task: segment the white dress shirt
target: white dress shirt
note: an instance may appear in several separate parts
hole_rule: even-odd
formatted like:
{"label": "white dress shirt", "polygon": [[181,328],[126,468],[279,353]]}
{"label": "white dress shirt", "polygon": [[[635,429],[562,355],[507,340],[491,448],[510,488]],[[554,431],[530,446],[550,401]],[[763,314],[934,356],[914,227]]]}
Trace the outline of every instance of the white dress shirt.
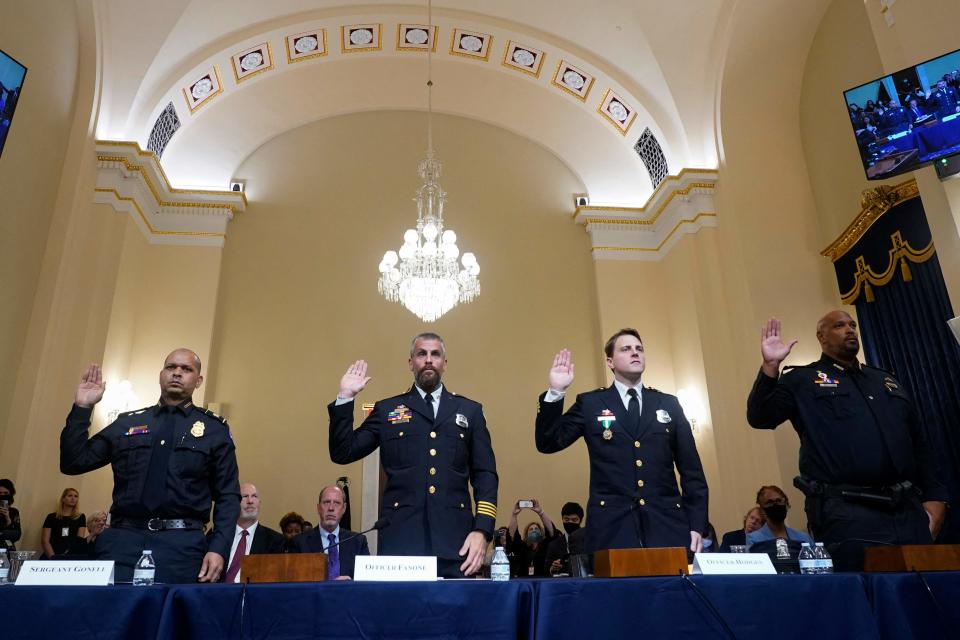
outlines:
{"label": "white dress shirt", "polygon": [[[232,561],[242,536],[243,526],[235,525],[235,534],[229,556],[226,561],[226,571]],[[245,555],[249,555],[255,533],[259,523],[256,521],[245,530],[248,532]],[[240,582],[240,571],[238,571],[234,580],[235,584]]]}

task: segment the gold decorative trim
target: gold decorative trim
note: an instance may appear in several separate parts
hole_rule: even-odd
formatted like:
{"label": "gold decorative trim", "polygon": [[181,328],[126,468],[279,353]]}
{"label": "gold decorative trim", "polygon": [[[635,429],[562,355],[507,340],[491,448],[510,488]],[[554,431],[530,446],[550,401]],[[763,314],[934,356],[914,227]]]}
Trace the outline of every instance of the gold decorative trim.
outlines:
{"label": "gold decorative trim", "polygon": [[[451,42],[449,54],[475,60],[479,60],[485,62],[489,61],[493,46],[494,39],[493,35],[469,30],[454,28],[451,34]],[[456,37],[458,34],[463,35],[472,35],[478,37],[483,36],[487,43],[486,53],[482,54],[477,54],[456,50]]]}
{"label": "gold decorative trim", "polygon": [[[275,68],[271,44],[267,41],[249,48],[231,56],[231,67],[235,80],[235,84],[238,85],[243,81],[247,80],[264,72],[272,70]],[[237,71],[237,66],[244,55],[265,45],[268,61],[268,65],[254,71],[246,74],[241,77]]]}
{"label": "gold decorative trim", "polygon": [[[287,55],[287,63],[291,64],[317,58],[326,56],[329,51],[327,47],[327,34],[325,28],[319,28],[316,30],[310,30],[286,36],[285,41],[285,47]],[[321,35],[322,41],[322,50],[308,55],[292,57],[291,52],[291,47],[292,43],[290,39],[315,34]]]}
{"label": "gold decorative trim", "polygon": [[900,203],[919,196],[919,189],[915,179],[911,179],[893,186],[881,185],[873,189],[864,190],[861,195],[861,211],[854,220],[837,239],[821,252],[822,256],[829,258],[835,262],[854,246],[872,225],[877,220],[890,209]]}
{"label": "gold decorative trim", "polygon": [[[678,188],[671,192],[650,218],[595,218],[587,217],[580,223],[584,226],[591,224],[616,224],[649,226],[655,224],[666,208],[677,195],[688,195],[693,189],[715,189],[715,184],[697,182],[688,184],[686,188]],[[577,212],[592,210],[599,210],[634,211],[641,215],[646,208],[632,209],[609,207],[596,207],[586,206],[577,208]]]}
{"label": "gold decorative trim", "polygon": [[[211,195],[220,197],[235,196],[239,195],[245,206],[248,204],[245,193],[226,190],[196,190],[173,188],[154,152],[142,149],[137,142],[127,141],[98,140],[94,143],[99,146],[132,147],[139,156],[153,159],[156,167],[167,191],[178,194]],[[146,174],[142,166],[129,164],[125,157],[102,156],[98,153],[97,160],[107,161],[112,160],[124,162],[127,169],[139,171],[146,181],[158,204],[162,204],[159,194]]]}
{"label": "gold decorative trim", "polygon": [[935,255],[935,246],[932,240],[926,247],[920,250],[913,249],[902,237],[899,230],[890,235],[892,247],[888,252],[889,263],[882,273],[877,273],[867,264],[864,255],[858,256],[855,261],[856,269],[854,286],[847,292],[841,294],[841,301],[845,304],[851,304],[860,296],[861,290],[865,289],[867,302],[873,302],[873,294],[870,286],[884,286],[891,281],[899,263],[905,283],[913,279],[906,261],[917,264],[925,262]]}
{"label": "gold decorative trim", "polygon": [[423,48],[404,44],[401,40],[401,32],[403,27],[412,28],[422,28],[425,30],[431,29],[430,25],[424,25],[409,23],[398,23],[396,37],[396,50],[406,52],[417,52],[424,53],[429,49],[431,53],[437,53],[437,42],[439,34],[439,29],[438,25],[432,25],[433,34],[431,35],[432,43],[431,47],[425,47]]}
{"label": "gold decorative trim", "polygon": [[694,223],[705,217],[717,217],[717,213],[713,212],[700,212],[693,219],[682,218],[659,244],[656,248],[626,247],[600,246],[596,247],[592,247],[591,251],[638,252],[647,252],[654,253],[659,252],[662,248],[683,225]]}
{"label": "gold decorative trim", "polygon": [[[546,60],[547,56],[545,52],[535,48],[517,43],[512,40],[508,40],[505,46],[502,64],[505,67],[539,78]],[[511,50],[511,45],[532,53],[537,52],[538,58],[535,70],[525,68],[517,63],[507,60]]]}
{"label": "gold decorative trim", "polygon": [[[720,170],[715,169],[693,168],[683,168],[677,175],[669,175],[662,180],[648,200],[648,203],[654,201],[660,191],[665,190],[670,182],[677,181],[689,172],[718,175]],[[640,207],[624,207],[592,205],[576,206],[572,217],[575,218],[582,212],[597,211],[622,211],[635,213],[639,215],[646,211],[646,206]],[[715,188],[716,185],[711,183],[701,183],[707,185],[711,188]]]}
{"label": "gold decorative trim", "polygon": [[144,224],[152,235],[184,236],[201,237],[218,237],[225,238],[226,233],[206,232],[163,231],[157,229],[151,225],[150,221],[137,203],[135,199],[131,197],[121,196],[117,190],[112,188],[95,188],[94,191],[98,193],[105,193],[113,195],[118,201],[131,203],[135,208]]}
{"label": "gold decorative trim", "polygon": [[[625,137],[635,121],[637,116],[637,111],[633,106],[628,107],[623,99],[609,87],[605,92],[603,97],[597,107],[597,112],[607,120],[612,125]],[[630,109],[630,114],[626,123],[621,123],[609,115],[604,109],[608,97],[612,93],[613,95],[612,99],[614,99],[623,106]]]}
{"label": "gold decorative trim", "polygon": [[[380,23],[363,23],[365,24],[342,25],[340,30],[341,32],[341,53],[368,52],[382,50],[382,39],[383,25]],[[347,43],[349,36],[348,29],[362,29],[368,28],[376,31],[376,45],[371,44],[368,46],[348,47]]]}

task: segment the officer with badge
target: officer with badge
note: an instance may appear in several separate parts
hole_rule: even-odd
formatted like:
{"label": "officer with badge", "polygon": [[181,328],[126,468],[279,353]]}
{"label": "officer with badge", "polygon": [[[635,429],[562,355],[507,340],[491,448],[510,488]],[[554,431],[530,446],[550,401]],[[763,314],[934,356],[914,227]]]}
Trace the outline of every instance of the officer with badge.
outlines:
{"label": "officer with badge", "polygon": [[[143,550],[151,550],[156,563],[156,581],[166,583],[217,582],[232,544],[232,535],[240,510],[238,471],[234,444],[225,421],[215,414],[192,403],[192,393],[203,381],[199,356],[187,349],[176,349],[166,359],[159,377],[161,397],[155,406],[120,414],[115,421],[91,437],[87,437],[94,405],[103,398],[105,387],[100,366],[92,363],[83,375],[60,439],[60,472],[73,476],[111,464],[114,478],[111,526],[96,538],[96,559],[115,561],[115,581],[130,582],[134,567]],[[208,542],[202,532],[214,503],[214,529]]]}
{"label": "officer with badge", "polygon": [[[438,557],[438,574],[445,577],[471,576],[481,568],[486,548],[494,529],[498,483],[495,459],[481,404],[449,392],[440,381],[447,365],[444,341],[434,333],[423,333],[413,338],[408,365],[414,376],[414,386],[405,393],[378,402],[359,428],[354,431],[354,399],[369,381],[366,361],[354,362],[341,379],[337,400],[329,405],[329,448],[332,461],[344,465],[361,459],[380,447],[380,461],[387,478],[380,517],[390,522],[380,533],[378,551],[381,555],[425,555]],[[468,484],[472,484],[476,513],[472,509]]]}
{"label": "officer with badge", "polygon": [[754,429],[773,429],[789,419],[800,437],[799,476],[793,483],[806,494],[806,514],[814,539],[825,542],[838,570],[862,570],[865,546],[932,543],[944,520],[947,495],[916,410],[899,381],[889,372],[858,363],[859,342],[855,320],[844,311],[834,310],[819,320],[816,334],[823,352],[820,360],[803,366],[779,368],[798,340],[785,344],[781,337],[781,322],[771,318],[760,333],[763,363],[747,402],[747,420]]}
{"label": "officer with badge", "polygon": [[[636,329],[621,329],[607,341],[604,348],[607,365],[614,374],[614,385],[579,395],[571,408],[563,414],[563,398],[575,376],[570,352],[565,349],[556,355],[549,373],[549,389],[540,398],[535,430],[536,447],[541,453],[553,453],[564,449],[584,437],[590,460],[590,492],[587,512],[585,551],[591,553],[604,549],[648,547],[684,547],[695,553],[702,550],[702,533],[707,527],[708,489],[692,431],[676,397],[642,385],[641,378],[645,368],[645,350]],[[674,467],[679,473],[681,485],[678,489]]]}

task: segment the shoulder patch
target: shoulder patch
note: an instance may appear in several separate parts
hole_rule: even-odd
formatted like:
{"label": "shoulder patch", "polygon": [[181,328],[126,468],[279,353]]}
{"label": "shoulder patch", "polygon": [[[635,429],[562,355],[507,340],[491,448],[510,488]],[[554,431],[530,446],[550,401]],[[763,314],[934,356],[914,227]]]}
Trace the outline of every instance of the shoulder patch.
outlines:
{"label": "shoulder patch", "polygon": [[869,369],[881,372],[889,375],[896,378],[896,373],[892,371],[878,367],[873,366],[865,364],[861,364],[863,368]]}
{"label": "shoulder patch", "polygon": [[147,411],[150,407],[144,407],[146,408],[137,409],[125,412],[118,414],[118,418],[128,416],[141,414]]}
{"label": "shoulder patch", "polygon": [[197,407],[202,413],[215,419],[222,423],[222,424],[227,425],[227,420],[223,417],[206,408]]}

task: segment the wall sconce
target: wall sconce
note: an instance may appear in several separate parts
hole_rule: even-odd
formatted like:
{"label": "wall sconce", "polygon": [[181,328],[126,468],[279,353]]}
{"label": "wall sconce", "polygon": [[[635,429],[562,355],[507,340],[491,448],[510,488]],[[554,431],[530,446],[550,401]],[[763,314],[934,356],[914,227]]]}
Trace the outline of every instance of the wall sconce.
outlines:
{"label": "wall sconce", "polygon": [[130,410],[139,406],[139,399],[133,388],[132,383],[127,379],[116,381],[108,381],[103,400],[103,404],[107,417],[108,424],[116,420],[119,414]]}
{"label": "wall sconce", "polygon": [[698,433],[698,425],[703,424],[706,420],[706,410],[700,396],[694,389],[688,388],[682,388],[677,390],[677,397],[694,433]]}

